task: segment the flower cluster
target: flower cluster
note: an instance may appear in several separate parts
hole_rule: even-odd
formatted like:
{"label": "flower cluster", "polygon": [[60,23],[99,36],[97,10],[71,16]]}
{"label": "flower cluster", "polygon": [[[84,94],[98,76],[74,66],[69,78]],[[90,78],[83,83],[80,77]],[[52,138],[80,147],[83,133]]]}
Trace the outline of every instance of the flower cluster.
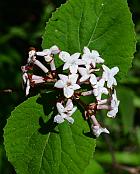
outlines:
{"label": "flower cluster", "polygon": [[[117,98],[116,91],[114,87],[118,84],[114,76],[118,73],[119,69],[118,67],[109,68],[104,64],[104,60],[96,50],[89,51],[91,50],[85,46],[83,50],[83,54],[79,53],[75,53],[71,55],[65,51],[61,51],[57,46],[53,46],[49,49],[46,49],[42,51],[37,51],[34,49],[30,49],[26,65],[21,67],[23,74],[23,82],[25,86],[26,95],[29,95],[30,88],[37,84],[50,83],[48,82],[54,83],[54,87],[57,91],[57,89],[62,90],[61,101],[60,97],[56,103],[56,106],[58,113],[54,118],[54,122],[59,123],[57,124],[63,123],[66,119],[69,123],[73,124],[75,118],[72,118],[72,114],[76,111],[77,107],[74,107],[73,102],[75,101],[81,103],[80,96],[87,96],[91,95],[95,97],[95,102],[83,106],[85,110],[85,119],[90,119],[91,125],[91,129],[93,133],[97,138],[102,132],[109,133],[107,129],[102,127],[96,118],[96,114],[98,110],[105,109],[107,110],[107,116],[114,118],[118,111],[119,102]],[[58,58],[63,62],[62,73],[57,75],[57,70],[55,62]],[[38,67],[44,72],[44,76],[35,75],[30,73],[34,67]],[[90,90],[86,91],[82,89],[82,85],[87,85]],[[42,63],[44,60],[46,64]],[[55,57],[56,54],[59,57]]]}

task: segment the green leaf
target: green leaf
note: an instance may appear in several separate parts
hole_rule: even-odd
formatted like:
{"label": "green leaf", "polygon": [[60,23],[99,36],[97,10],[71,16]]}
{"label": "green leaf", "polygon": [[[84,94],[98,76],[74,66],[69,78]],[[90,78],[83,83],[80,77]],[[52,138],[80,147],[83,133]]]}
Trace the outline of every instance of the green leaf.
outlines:
{"label": "green leaf", "polygon": [[[82,115],[78,109],[73,116],[75,120],[73,125],[68,124],[68,122],[65,122],[57,126],[57,125],[53,123],[53,115],[57,114],[55,109],[51,103],[53,97],[51,93],[51,101],[49,97],[45,96],[39,97],[36,96],[29,99],[21,104],[13,111],[11,116],[9,119],[4,131],[5,142],[5,146],[8,158],[14,166],[16,170],[17,174],[74,174],[80,174],[84,173],[85,168],[88,166],[89,162],[93,156],[95,145],[95,140],[87,135],[89,131],[89,127],[86,121],[82,117]],[[53,109],[53,112],[50,110]],[[47,115],[43,114],[46,113]]]}
{"label": "green leaf", "polygon": [[[140,163],[140,153],[124,152],[115,152],[115,154],[116,162],[120,164],[133,165],[139,165]],[[99,153],[101,152],[96,152],[95,155],[95,160],[97,160],[97,162],[104,164],[112,164],[112,158],[111,153],[105,152]]]}
{"label": "green leaf", "polygon": [[119,107],[121,115],[121,117],[124,133],[126,133],[131,132],[133,128],[134,118],[135,111],[134,102],[134,93],[131,89],[125,88],[119,88],[118,91],[118,97],[120,101],[120,105]]}
{"label": "green leaf", "polygon": [[69,0],[66,4],[62,5],[57,11],[53,13],[52,17],[47,24],[43,38],[42,46],[44,49],[49,47],[53,45],[58,45],[61,50],[67,51],[71,53],[78,52],[82,52],[84,46],[88,46],[90,49],[94,49],[98,50],[101,55],[105,60],[105,64],[111,67],[113,66],[117,66],[120,68],[119,77],[121,78],[125,76],[131,66],[131,62],[133,57],[133,53],[135,52],[135,46],[136,42],[135,37],[134,28],[129,9],[126,0]]}
{"label": "green leaf", "polygon": [[140,127],[138,125],[135,130],[137,142],[140,148]]}
{"label": "green leaf", "polygon": [[104,170],[103,169],[100,164],[95,161],[96,160],[91,160],[89,164],[85,170],[84,174],[105,174]]}

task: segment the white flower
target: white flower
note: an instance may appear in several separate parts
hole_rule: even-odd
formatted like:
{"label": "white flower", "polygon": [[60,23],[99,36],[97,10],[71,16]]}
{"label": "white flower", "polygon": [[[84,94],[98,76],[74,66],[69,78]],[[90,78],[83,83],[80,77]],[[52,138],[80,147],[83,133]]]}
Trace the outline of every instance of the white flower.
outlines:
{"label": "white flower", "polygon": [[27,61],[27,63],[31,63],[36,60],[36,55],[35,57],[36,51],[35,50],[31,50],[30,52],[29,50],[28,56],[29,54]]}
{"label": "white flower", "polygon": [[95,85],[97,83],[97,79],[95,75],[91,73],[95,70],[93,69],[86,68],[80,67],[79,66],[78,70],[82,77],[80,78],[80,82],[83,82],[89,79],[90,79],[90,83],[93,85]]}
{"label": "white flower", "polygon": [[76,90],[80,88],[81,87],[77,84],[76,83],[78,78],[78,74],[72,74],[68,76],[61,74],[57,75],[59,76],[60,80],[59,80],[55,83],[54,87],[59,88],[63,88],[64,94],[64,95],[66,98],[70,98],[74,93],[74,90]]}
{"label": "white flower", "polygon": [[107,114],[108,117],[115,117],[118,111],[118,107],[120,102],[118,99],[117,101],[116,90],[114,90],[114,94],[112,96],[111,105],[111,109]]}
{"label": "white flower", "polygon": [[50,48],[51,54],[55,55],[56,54],[60,53],[60,49],[55,45]]}
{"label": "white flower", "polygon": [[25,86],[25,90],[26,96],[28,96],[30,91],[30,80],[27,73],[25,73],[27,72],[23,73],[22,78],[23,78],[23,82]]}
{"label": "white flower", "polygon": [[28,63],[32,63],[36,65],[46,73],[48,73],[48,69],[38,60],[36,58],[36,51],[35,50],[31,50],[30,52],[29,50],[29,56],[27,62]]}
{"label": "white flower", "polygon": [[55,45],[53,46],[49,49],[45,49],[41,52],[36,52],[36,55],[40,56],[44,56],[46,62],[50,62],[53,58],[53,56],[51,55],[58,54],[60,51],[60,49]]}
{"label": "white flower", "polygon": [[74,107],[72,101],[73,100],[68,99],[67,104],[66,102],[66,107],[65,107],[60,103],[59,102],[56,104],[57,108],[59,114],[54,117],[54,122],[59,123],[65,122],[64,121],[65,119],[72,124],[73,124],[74,120],[71,116],[75,111],[76,111],[77,107]]}
{"label": "white flower", "polygon": [[97,137],[101,136],[99,135],[104,132],[104,133],[108,133],[109,135],[109,131],[105,128],[100,127],[102,126],[99,126],[95,125],[97,126],[92,125],[92,128],[93,134]]}
{"label": "white flower", "polygon": [[97,84],[93,86],[93,93],[95,96],[97,100],[101,100],[101,98],[102,94],[106,94],[107,96],[108,92],[108,91],[104,86],[105,81],[102,79],[101,79],[96,83]]}
{"label": "white flower", "polygon": [[76,53],[72,55],[71,56],[68,52],[62,51],[61,53],[60,51],[59,57],[64,63],[65,61],[64,67],[63,65],[63,70],[69,69],[72,74],[74,74],[72,73],[76,74],[78,69],[78,65],[84,65],[85,63],[83,60],[79,59],[80,55],[80,53]]}
{"label": "white flower", "polygon": [[83,59],[86,63],[86,65],[85,63],[86,67],[93,66],[95,68],[96,67],[96,63],[104,63],[104,61],[100,56],[98,52],[99,51],[93,50],[90,52],[89,48],[85,47],[84,47],[83,51],[84,53],[82,57],[82,61]]}
{"label": "white flower", "polygon": [[119,68],[118,67],[114,67],[110,69],[106,66],[104,65],[102,65],[103,71],[104,69],[102,77],[106,82],[107,80],[107,86],[108,88],[112,88],[113,85],[117,85],[116,79],[113,77],[119,72]]}
{"label": "white flower", "polygon": [[42,76],[32,75],[31,82],[35,83],[33,84],[44,83],[45,82],[44,78]]}

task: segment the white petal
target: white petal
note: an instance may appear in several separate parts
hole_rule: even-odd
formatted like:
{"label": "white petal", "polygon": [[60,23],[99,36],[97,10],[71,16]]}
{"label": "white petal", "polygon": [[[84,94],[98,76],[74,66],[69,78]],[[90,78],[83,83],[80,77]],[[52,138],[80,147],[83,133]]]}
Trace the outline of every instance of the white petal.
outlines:
{"label": "white petal", "polygon": [[36,52],[36,55],[39,56],[45,56],[47,54],[45,52],[41,51],[40,52]]}
{"label": "white petal", "polygon": [[69,68],[71,64],[68,62],[66,62],[63,66],[63,70],[65,70]]}
{"label": "white petal", "polygon": [[102,89],[102,93],[106,94],[107,95],[108,94],[108,90],[104,87]]}
{"label": "white petal", "polygon": [[75,60],[75,61],[80,57],[80,53],[75,53],[71,55],[71,59]]}
{"label": "white petal", "polygon": [[104,86],[105,80],[104,79],[100,79],[98,83],[99,86],[102,87]]}
{"label": "white petal", "polygon": [[117,85],[117,82],[115,78],[113,78],[113,85],[117,86],[115,85]]}
{"label": "white petal", "polygon": [[24,73],[22,76],[24,84],[26,84],[27,79],[28,77],[27,73]]}
{"label": "white petal", "polygon": [[73,95],[74,91],[74,90],[68,87],[64,87],[64,96],[67,98],[69,98]]}
{"label": "white petal", "polygon": [[65,113],[63,113],[61,114],[62,118],[64,118],[65,119],[68,115]]}
{"label": "white petal", "polygon": [[72,110],[73,108],[73,104],[71,99],[68,99],[67,103],[66,104],[65,111],[68,112]]}
{"label": "white petal", "polygon": [[105,79],[103,80],[108,81],[108,73],[104,71],[102,75],[102,79]]}
{"label": "white petal", "polygon": [[84,48],[83,50],[84,54],[89,54],[90,52],[90,51],[88,47],[84,47]]}
{"label": "white petal", "polygon": [[78,65],[85,65],[86,63],[84,60],[80,59],[79,59],[74,62]]}
{"label": "white petal", "polygon": [[95,75],[93,74],[91,74],[90,77],[90,83],[93,85],[97,84],[97,79]]}
{"label": "white petal", "polygon": [[78,65],[72,64],[70,67],[70,71],[72,74],[76,74],[78,69]]}
{"label": "white petal", "polygon": [[99,127],[101,126],[92,126],[92,129],[95,136],[96,134],[96,137],[99,137],[102,132],[110,134],[109,133],[109,131],[105,128]]}
{"label": "white petal", "polygon": [[100,58],[102,57],[97,57],[99,58],[96,58],[96,63],[104,63],[104,59]]}
{"label": "white petal", "polygon": [[50,55],[51,53],[50,49],[44,49],[43,51],[45,55]]}
{"label": "white petal", "polygon": [[69,113],[68,111],[68,115],[71,116],[77,109],[77,107],[74,107]]}
{"label": "white petal", "polygon": [[108,117],[112,117],[112,118],[116,116],[116,113],[119,111],[112,110],[108,112],[107,115]]}
{"label": "white petal", "polygon": [[44,78],[42,76],[34,75],[32,75],[32,80],[38,80]]}
{"label": "white petal", "polygon": [[72,83],[70,84],[75,84],[76,83],[78,78],[78,74],[72,74],[70,75],[69,76],[69,81]]}
{"label": "white petal", "polygon": [[100,101],[101,99],[101,97],[102,93],[98,93],[98,95],[96,97],[97,101]]}
{"label": "white petal", "polygon": [[35,80],[31,79],[33,80],[35,84],[44,83],[45,81],[43,78],[41,79],[37,79]]}
{"label": "white petal", "polygon": [[54,118],[54,122],[58,123],[59,124],[64,122],[64,118],[60,115],[56,115]]}
{"label": "white petal", "polygon": [[90,75],[85,75],[80,78],[80,82],[83,82],[89,79]]}
{"label": "white petal", "polygon": [[49,70],[40,62],[41,61],[36,60],[34,62],[35,66],[36,64],[41,70],[42,68],[42,71],[46,72],[44,73],[48,73]]}
{"label": "white petal", "polygon": [[96,67],[96,63],[94,59],[90,61],[92,62],[91,63],[94,68]]}
{"label": "white petal", "polygon": [[99,93],[98,91],[99,90],[95,88],[94,90],[93,88],[93,92],[95,96],[96,97],[97,97]]}
{"label": "white petal", "polygon": [[59,48],[55,45],[50,48],[51,54],[58,54],[60,52]]}
{"label": "white petal", "polygon": [[107,86],[108,88],[112,88],[113,82],[113,78],[109,78],[107,81]]}
{"label": "white petal", "polygon": [[119,68],[117,67],[113,67],[111,70],[112,76],[116,75],[119,71]]}
{"label": "white petal", "polygon": [[73,124],[74,123],[74,119],[73,118],[68,116],[69,117],[64,118],[70,123]]}
{"label": "white petal", "polygon": [[29,95],[30,87],[30,81],[31,80],[27,79],[26,86],[26,96]]}
{"label": "white petal", "polygon": [[44,58],[46,62],[50,62],[53,58],[49,55],[45,56],[44,57]]}
{"label": "white petal", "polygon": [[102,65],[103,70],[107,72],[111,70],[105,65]]}
{"label": "white petal", "polygon": [[34,56],[35,56],[36,52],[35,50],[31,50],[30,52],[29,50],[29,56],[30,58]]}
{"label": "white petal", "polygon": [[99,51],[93,50],[92,49],[92,53],[91,51],[93,57],[96,58],[98,58],[100,56],[98,52]]}
{"label": "white petal", "polygon": [[88,70],[86,68],[80,67],[79,66],[78,70],[82,77],[83,76],[88,74]]}
{"label": "white petal", "polygon": [[80,89],[80,86],[78,84],[74,84],[68,87],[72,89],[75,90]]}
{"label": "white petal", "polygon": [[64,88],[65,85],[63,81],[62,80],[58,80],[55,84],[54,87],[59,88]]}
{"label": "white petal", "polygon": [[52,61],[50,63],[50,67],[52,71],[55,71],[56,69],[55,63],[53,58]]}
{"label": "white petal", "polygon": [[57,102],[56,107],[57,105],[57,109],[60,114],[64,112],[65,112],[65,108],[64,107],[61,103]]}
{"label": "white petal", "polygon": [[62,74],[58,74],[59,78],[65,83],[67,83],[68,79],[68,76]]}
{"label": "white petal", "polygon": [[88,62],[90,57],[90,55],[88,54],[83,54],[82,56],[82,60],[85,61],[86,64],[89,63],[91,62]]}
{"label": "white petal", "polygon": [[61,51],[59,55],[59,57],[62,61],[66,62],[70,60],[70,54],[68,52],[62,51]]}

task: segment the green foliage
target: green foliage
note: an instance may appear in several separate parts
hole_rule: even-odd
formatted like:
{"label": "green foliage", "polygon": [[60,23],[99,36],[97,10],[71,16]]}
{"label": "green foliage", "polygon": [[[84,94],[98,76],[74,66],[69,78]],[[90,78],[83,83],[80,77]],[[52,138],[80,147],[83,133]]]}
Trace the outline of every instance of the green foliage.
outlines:
{"label": "green foliage", "polygon": [[85,170],[84,174],[95,174],[93,173],[98,174],[105,174],[104,170],[103,169],[95,160],[91,160],[89,164]]}
{"label": "green foliage", "polygon": [[[139,156],[140,154],[129,152],[116,152],[115,154],[116,160],[118,163],[124,164],[135,165],[133,166],[138,165],[140,164],[140,160]],[[110,163],[110,164],[112,163],[112,159],[111,154],[107,153],[109,152],[104,152],[102,153],[97,153],[95,154],[95,158],[97,161],[105,164]]]}
{"label": "green foliage", "polygon": [[[93,0],[89,8],[87,10],[87,1],[81,0],[80,4],[76,4],[75,11],[72,4],[79,2],[75,0],[68,2],[69,6],[64,5],[54,13],[47,27],[46,33],[44,34],[43,47],[45,48],[55,44],[72,53],[76,51],[82,51],[82,47],[87,45],[87,42],[85,42],[86,36],[90,37],[92,26],[94,29],[97,22],[97,24],[92,41],[89,45],[90,48],[97,49],[105,59],[107,64],[111,66],[118,65],[121,70],[120,78],[127,72],[134,50],[131,46],[135,40],[134,41],[133,25],[130,18],[131,16],[128,10],[126,0],[111,0],[97,1]],[[0,120],[1,144],[3,143],[2,130],[5,124],[6,120],[14,106],[23,101],[23,93],[21,96],[21,84],[20,65],[26,61],[28,47],[32,45],[39,48],[41,43],[40,38],[44,29],[45,23],[51,15],[51,12],[55,10],[64,0],[42,1],[13,1],[8,0],[6,1],[0,1],[1,8],[0,13],[1,18],[0,23],[1,24],[0,43],[1,48],[0,53],[0,67],[1,71],[0,82],[0,92],[5,88],[14,87],[18,87],[18,91],[11,94],[6,94],[0,93],[1,102],[0,107]],[[131,129],[126,125],[124,126],[123,120],[119,121],[121,117],[132,126],[131,119],[127,120],[127,115],[122,115],[122,111],[115,120],[110,120],[108,127],[111,132],[109,136],[112,137],[112,144],[117,161],[121,164],[129,166],[135,166],[139,165],[140,154],[138,153],[140,149],[140,129],[138,125],[139,123],[140,101],[140,92],[139,88],[140,84],[140,58],[140,23],[139,19],[140,13],[140,5],[139,0],[128,0],[130,9],[133,13],[133,20],[136,25],[137,39],[137,51],[133,65],[133,69],[129,73],[129,78],[123,79],[123,87],[128,87],[135,92],[134,104],[136,111],[132,121],[133,123],[133,129]],[[19,118],[19,122],[17,122],[16,126],[20,131],[12,129],[9,130],[9,144],[13,143],[12,145],[7,147],[10,152],[15,150],[15,144],[22,152],[22,144],[19,143],[23,141],[23,147],[26,143],[26,140],[22,141],[21,135],[28,133],[24,120],[25,116],[28,124],[28,117],[32,127],[40,130],[42,124],[38,122],[41,115],[44,120],[43,131],[46,130],[46,122],[48,117],[42,114],[42,108],[36,112],[36,108],[29,108],[31,111],[28,110],[27,113]],[[116,169],[112,168],[112,159],[105,139],[101,137],[97,141],[97,151],[95,157],[108,173],[127,173],[122,171],[118,172]],[[8,166],[8,162],[6,158],[3,144],[0,147],[0,173],[5,174],[15,174],[12,168]],[[40,151],[46,135],[37,131],[30,142],[37,141],[39,144],[38,137],[43,141],[37,146],[32,146],[25,150],[25,158],[32,153],[34,155],[33,151],[29,152],[30,149],[35,148],[35,152]],[[103,173],[103,171],[95,161],[91,160],[89,164],[85,169],[84,174],[93,174]],[[26,163],[25,159],[17,158],[15,157],[21,154],[9,154],[7,151],[7,154],[14,164],[20,168],[18,160],[20,160],[21,164]],[[105,5],[100,18],[95,16],[95,9],[98,16],[99,14],[102,1]],[[92,3],[97,3],[94,10],[91,12],[92,17],[88,11],[92,9]],[[122,93],[121,99],[125,103],[125,99],[130,98]],[[83,15],[80,21],[76,23],[78,16]],[[35,118],[30,115],[33,109],[35,113]],[[90,25],[86,26],[87,22],[89,22],[87,19],[90,15]],[[8,121],[8,125],[15,117],[12,113],[12,118]],[[84,2],[86,12],[82,11]],[[14,138],[15,134],[19,139],[17,142]],[[80,41],[80,50],[79,48],[78,38]],[[130,133],[124,135],[123,132],[128,132]],[[76,33],[79,33],[79,38],[77,37]],[[128,111],[133,109],[127,107]],[[63,22],[62,17],[66,19]],[[36,160],[36,156],[34,156],[34,161]],[[101,23],[106,20],[105,24]],[[54,134],[52,131],[50,135]],[[83,34],[84,31],[87,34]],[[37,122],[33,122],[34,119]],[[129,32],[131,29],[132,33]],[[77,27],[81,24],[79,28]]]}
{"label": "green foliage", "polygon": [[134,92],[132,90],[125,88],[120,88],[118,91],[118,95],[120,102],[121,100],[120,104],[119,108],[120,108],[121,117],[124,133],[126,133],[131,132],[133,128],[134,118],[135,111],[134,104]]}
{"label": "green foliage", "polygon": [[106,64],[111,67],[115,65],[119,66],[120,70],[119,77],[123,77],[127,72],[131,65],[132,58],[135,51],[135,36],[133,27],[133,23],[131,19],[131,15],[129,11],[128,6],[126,1],[119,0],[113,1],[115,0],[81,0],[83,1],[77,0],[70,0],[64,5],[55,12],[47,25],[43,38],[43,42],[42,47],[46,48],[56,44],[58,46],[63,50],[65,50],[71,53],[78,52],[82,52],[83,47],[87,46],[92,49],[97,49],[101,55],[106,61]]}
{"label": "green foliage", "polygon": [[[53,122],[53,117],[56,113],[55,114],[55,109],[47,115],[44,115],[43,108],[44,105],[44,111],[48,112],[52,106],[49,106],[49,102],[45,101],[41,98],[36,97],[32,97],[20,105],[13,111],[11,116],[8,120],[5,130],[5,146],[7,154],[9,159],[15,167],[18,174],[38,174],[44,172],[50,174],[58,174],[62,173],[67,174],[80,174],[84,172],[90,160],[93,156],[93,152],[95,147],[95,140],[85,135],[89,130],[89,127],[86,121],[82,118],[82,115],[79,110],[74,114],[75,123],[72,125],[70,125],[66,122],[62,124],[57,126]],[[47,96],[45,96],[47,99],[48,100]]]}

